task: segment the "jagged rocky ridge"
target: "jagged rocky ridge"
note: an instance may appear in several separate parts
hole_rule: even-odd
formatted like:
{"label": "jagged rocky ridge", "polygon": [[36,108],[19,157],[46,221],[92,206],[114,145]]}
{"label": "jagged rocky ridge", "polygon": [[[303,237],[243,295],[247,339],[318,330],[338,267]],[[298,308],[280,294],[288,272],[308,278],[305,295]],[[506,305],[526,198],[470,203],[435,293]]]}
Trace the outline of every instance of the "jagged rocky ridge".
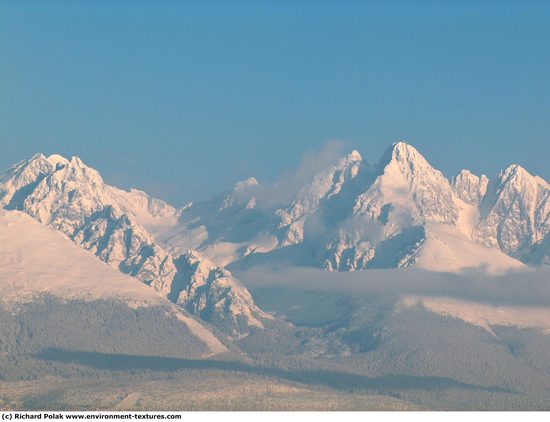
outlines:
{"label": "jagged rocky ridge", "polygon": [[[57,155],[48,157],[38,154],[17,164],[0,177],[0,205],[9,210],[20,210],[30,215],[43,224],[59,230],[85,249],[89,250],[107,263],[155,288],[158,292],[204,320],[217,326],[225,333],[231,336],[244,336],[251,327],[262,326],[262,320],[271,318],[256,306],[247,290],[228,271],[217,267],[197,253],[172,255],[159,245],[148,231],[156,226],[175,222],[177,211],[165,202],[151,197],[141,191],[133,190],[127,192],[105,184],[97,171],[87,166],[76,156],[69,160]],[[207,276],[202,278],[205,268],[209,269]]]}
{"label": "jagged rocky ridge", "polygon": [[[429,269],[454,271],[466,267],[484,266],[505,269],[524,264],[537,265],[550,263],[549,184],[542,179],[531,175],[519,166],[511,166],[491,180],[463,170],[450,182],[414,148],[405,142],[396,142],[376,164],[370,164],[355,150],[315,173],[289,197],[277,201],[277,187],[261,185],[254,177],[238,183],[233,190],[204,202],[192,203],[178,210],[135,189],[128,192],[106,185],[96,171],[84,165],[80,159],[38,155],[16,165],[1,177],[0,204],[6,208],[23,210],[43,223],[58,229],[105,261],[151,285],[163,294],[203,314],[203,318],[215,318],[205,309],[231,309],[218,304],[198,305],[199,298],[186,294],[187,305],[173,286],[190,286],[190,277],[183,283],[180,276],[188,270],[177,267],[189,250],[195,250],[222,274],[228,269],[237,270],[254,265],[278,264],[321,267],[333,271],[351,271],[375,268],[418,266]],[[238,283],[229,290],[235,290],[251,312],[244,312],[252,326],[268,317],[255,307],[247,292]],[[203,302],[224,295],[214,294],[201,297]],[[233,327],[242,326],[232,315]],[[235,328],[234,335],[242,335],[241,329]],[[230,294],[224,300],[235,301]]]}
{"label": "jagged rocky ridge", "polygon": [[480,203],[480,217],[473,234],[474,238],[480,243],[499,248],[504,252],[524,262],[532,264],[550,264],[549,234],[550,230],[550,185],[539,177],[534,176],[518,165],[512,165],[498,174],[495,180],[488,184],[487,191]]}
{"label": "jagged rocky ridge", "polygon": [[451,182],[414,148],[405,142],[397,142],[390,147],[379,162],[373,165],[366,162],[356,150],[311,177],[289,202],[275,203],[263,200],[273,192],[253,179],[237,184],[233,191],[202,203],[190,204],[182,209],[178,225],[158,234],[157,238],[162,242],[181,249],[192,247],[232,268],[249,265],[279,263],[321,267],[331,270],[345,271],[418,265],[431,269],[441,269],[447,262],[450,270],[496,262],[504,268],[520,265],[500,252],[531,266],[549,262],[549,184],[542,179],[531,175],[518,166],[510,166],[491,181],[485,176],[477,176],[464,169]]}

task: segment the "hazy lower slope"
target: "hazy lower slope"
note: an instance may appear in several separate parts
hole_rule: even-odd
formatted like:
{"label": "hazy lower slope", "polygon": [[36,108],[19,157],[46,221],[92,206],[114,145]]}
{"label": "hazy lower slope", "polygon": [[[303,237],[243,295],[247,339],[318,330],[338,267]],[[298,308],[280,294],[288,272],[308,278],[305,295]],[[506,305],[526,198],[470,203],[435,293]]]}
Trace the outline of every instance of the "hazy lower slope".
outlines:
{"label": "hazy lower slope", "polygon": [[[422,283],[410,269],[385,271],[388,278],[378,280],[392,285],[384,289],[376,289],[374,281],[366,288],[348,278],[332,273],[316,283],[307,273],[295,288],[291,283],[250,286],[261,307],[286,318],[297,326],[306,326],[319,331],[312,333],[301,352],[301,356],[309,356],[321,364],[358,375],[368,376],[373,385],[380,389],[389,388],[397,397],[430,407],[446,406],[457,409],[547,409],[550,396],[549,324],[550,306],[510,303],[509,299],[497,304],[486,294],[486,302],[456,297],[406,296],[407,288],[400,284],[391,284],[391,278],[401,271],[404,285],[409,278],[411,282]],[[470,287],[474,290],[482,289],[482,284]],[[504,282],[500,289],[510,288]],[[369,271],[361,275],[368,278]],[[519,276],[518,283],[525,281]],[[341,289],[332,288],[339,284]]]}
{"label": "hazy lower slope", "polygon": [[[226,349],[210,331],[145,285],[112,269],[90,253],[78,248],[61,234],[16,211],[0,211],[0,289],[4,302],[0,310],[0,378],[11,380],[50,374],[74,377],[96,371],[113,378],[137,371],[148,379],[157,373],[170,373],[201,368],[210,376],[225,377],[223,371],[274,377],[306,385],[316,385],[339,391],[381,393],[426,407],[469,409],[544,408],[550,395],[548,352],[549,341],[546,309],[506,304],[499,306],[443,298],[405,295],[403,301],[394,301],[393,296],[404,283],[386,287],[389,296],[382,290],[369,290],[399,276],[411,284],[410,291],[421,288],[438,291],[432,280],[422,286],[422,273],[411,269],[338,273],[317,270],[319,281],[305,273],[301,286],[310,288],[309,293],[294,286],[293,280],[279,274],[288,287],[263,294],[253,289],[259,303],[295,324],[264,329],[253,327],[249,336],[236,341],[253,364],[213,362],[204,364],[190,359],[208,356]],[[230,275],[215,266],[205,266],[192,254],[185,258],[194,273],[194,288],[207,296],[210,283],[231,284]],[[353,287],[366,290],[351,291],[340,277],[367,277]],[[518,275],[518,283],[526,288],[533,287]],[[448,275],[453,282],[462,280],[456,275]],[[482,285],[469,285],[475,293]],[[381,280],[369,280],[374,274]],[[329,290],[316,292],[316,287]]]}
{"label": "hazy lower slope", "polygon": [[225,346],[205,327],[162,297],[153,289],[133,278],[124,275],[101,262],[90,253],[80,249],[60,233],[45,227],[21,212],[0,210],[0,301],[2,309],[2,328],[12,334],[3,336],[2,348],[8,352],[13,350],[29,352],[47,346],[82,347],[86,350],[109,350],[110,345],[119,350],[130,352],[158,350],[162,354],[170,353],[197,356],[225,351]]}
{"label": "hazy lower slope", "polygon": [[74,299],[92,300],[105,299],[117,299],[131,306],[151,306],[166,303],[158,293],[134,279],[114,270],[98,260],[90,253],[78,248],[62,234],[41,225],[28,216],[20,212],[0,210],[0,268],[2,281],[0,287],[2,291],[1,300],[5,306],[33,300],[34,296],[46,293],[69,300]]}

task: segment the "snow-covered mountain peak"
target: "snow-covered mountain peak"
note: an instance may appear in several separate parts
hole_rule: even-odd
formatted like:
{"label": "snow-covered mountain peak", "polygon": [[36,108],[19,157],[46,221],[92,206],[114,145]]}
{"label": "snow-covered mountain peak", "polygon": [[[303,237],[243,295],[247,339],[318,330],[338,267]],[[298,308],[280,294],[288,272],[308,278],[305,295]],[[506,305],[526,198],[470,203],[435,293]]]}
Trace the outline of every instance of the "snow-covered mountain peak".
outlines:
{"label": "snow-covered mountain peak", "polygon": [[53,154],[49,156],[48,155],[47,160],[54,166],[52,167],[57,168],[58,164],[63,166],[69,164],[69,160],[62,156],[58,154]]}
{"label": "snow-covered mountain peak", "polygon": [[424,156],[417,151],[414,147],[404,141],[400,141],[395,143],[386,151],[378,165],[381,173],[380,177],[385,178],[385,184],[394,188],[404,188],[412,193],[416,200],[420,200],[422,195],[433,189],[448,196],[451,191],[449,182],[443,174],[438,170],[431,166]]}
{"label": "snow-covered mountain peak", "polygon": [[419,223],[425,221],[441,223],[454,224],[458,218],[458,210],[454,203],[452,190],[449,182],[440,171],[433,168],[423,156],[413,147],[405,142],[401,141],[395,143],[386,151],[378,165],[377,176],[366,192],[358,196],[353,209],[355,215],[367,215],[375,219],[379,218],[386,209],[400,210],[399,220],[402,220],[403,212],[408,215],[407,220]]}
{"label": "snow-covered mountain peak", "polygon": [[421,156],[421,154],[410,144],[403,140],[398,140],[400,141],[393,142],[388,150],[391,151],[393,158],[402,157],[408,157]]}
{"label": "snow-covered mountain peak", "polygon": [[47,159],[45,155],[43,153],[39,152],[31,156],[31,157],[21,161],[20,163],[22,163],[24,162],[29,163],[38,160],[42,160]]}
{"label": "snow-covered mountain peak", "polygon": [[98,171],[88,166],[77,156],[72,156],[62,167],[58,167],[55,172],[57,179],[69,179],[83,182],[91,182],[98,185],[103,184],[103,180]]}
{"label": "snow-covered mountain peak", "polygon": [[489,180],[486,175],[477,176],[466,169],[462,169],[452,180],[452,188],[456,195],[462,200],[468,204],[473,205],[479,205],[487,191]]}
{"label": "snow-covered mountain peak", "polygon": [[10,173],[10,170],[21,169],[28,167],[34,167],[43,165],[48,162],[47,158],[43,153],[39,152],[26,159],[22,160],[14,165],[7,173]]}
{"label": "snow-covered mountain peak", "polygon": [[484,210],[487,211],[488,206],[493,206],[503,200],[507,203],[511,204],[519,199],[523,201],[526,208],[530,208],[535,207],[541,196],[547,195],[550,188],[550,185],[543,179],[539,177],[531,175],[527,170],[517,164],[513,164],[500,172],[497,176],[494,183],[489,187],[490,191],[484,201]]}
{"label": "snow-covered mountain peak", "polygon": [[362,157],[360,153],[356,150],[354,150],[346,157],[348,161],[362,161]]}
{"label": "snow-covered mountain peak", "polygon": [[23,160],[15,164],[10,169],[0,176],[0,180],[3,184],[10,179],[13,179],[21,176],[40,173],[49,173],[52,169],[52,165],[42,153],[37,153],[31,157]]}
{"label": "snow-covered mountain peak", "polygon": [[255,177],[250,177],[250,178],[240,181],[236,183],[233,189],[235,191],[241,191],[248,188],[252,186],[257,186],[260,184],[259,183]]}
{"label": "snow-covered mountain peak", "polygon": [[534,177],[528,173],[524,168],[517,164],[512,164],[503,170],[499,173],[498,178],[504,183],[509,182],[507,181],[526,179]]}
{"label": "snow-covered mountain peak", "polygon": [[474,237],[478,242],[491,246],[499,247],[504,252],[525,262],[540,263],[550,260],[549,236],[550,230],[550,186],[542,178],[532,175],[519,165],[513,164],[500,172],[494,181],[489,184],[487,192],[480,206],[481,218],[474,233]]}
{"label": "snow-covered mountain peak", "polygon": [[470,170],[466,169],[461,169],[455,177],[453,177],[453,182],[454,180],[463,179],[488,179],[486,175],[482,174],[483,175],[479,176],[471,172]]}
{"label": "snow-covered mountain peak", "polygon": [[234,186],[232,190],[225,194],[218,211],[222,211],[237,206],[237,208],[243,207],[247,209],[251,209],[255,207],[256,203],[254,195],[258,192],[260,185],[258,181],[253,177],[237,182]]}
{"label": "snow-covered mountain peak", "polygon": [[309,183],[302,187],[297,194],[297,202],[301,200],[307,200],[316,202],[326,195],[332,196],[340,192],[344,183],[353,178],[358,174],[359,169],[359,165],[362,161],[361,155],[355,149],[352,152],[341,158],[334,164],[313,175]]}
{"label": "snow-covered mountain peak", "polygon": [[408,166],[413,170],[415,166],[417,167],[430,166],[425,158],[411,145],[404,141],[399,141],[392,144],[383,155],[380,164],[384,167],[394,162]]}
{"label": "snow-covered mountain peak", "polygon": [[[69,159],[57,154],[46,157],[41,153],[36,155],[17,164],[0,177],[0,205],[12,209],[24,210],[46,224],[50,224],[56,220],[58,213],[61,220],[87,217],[109,205],[129,214],[144,226],[176,224],[176,210],[164,201],[149,196],[144,192],[134,189],[126,191],[105,184],[99,172],[85,164],[77,155]],[[73,225],[65,227],[69,230],[68,235],[72,234]]]}
{"label": "snow-covered mountain peak", "polygon": [[527,170],[526,170],[521,166],[519,164],[513,163],[507,167],[501,172],[504,174],[524,174],[522,175],[528,174]]}
{"label": "snow-covered mountain peak", "polygon": [[333,165],[313,175],[310,182],[301,187],[292,203],[285,208],[282,208],[276,211],[279,221],[276,227],[279,232],[278,236],[282,245],[298,244],[302,242],[304,238],[304,224],[306,219],[311,215],[317,212],[321,204],[339,195],[343,190],[345,186],[349,186],[359,173],[362,160],[362,156],[355,150],[341,158]]}
{"label": "snow-covered mountain peak", "polygon": [[20,171],[26,168],[35,168],[39,167],[51,169],[51,166],[46,156],[42,153],[36,153],[30,157],[23,160],[15,164],[6,174],[16,171]]}
{"label": "snow-covered mountain peak", "polygon": [[497,177],[499,181],[500,185],[508,185],[518,187],[524,186],[527,184],[533,186],[539,186],[544,189],[550,189],[550,184],[540,177],[531,174],[524,168],[517,164],[512,164],[505,169],[500,172]]}
{"label": "snow-covered mountain peak", "polygon": [[12,209],[16,207],[16,203],[20,202],[20,198],[28,190],[32,189],[38,182],[42,178],[53,171],[54,167],[41,152],[29,158],[22,161],[14,165],[6,172],[0,176],[0,206]]}

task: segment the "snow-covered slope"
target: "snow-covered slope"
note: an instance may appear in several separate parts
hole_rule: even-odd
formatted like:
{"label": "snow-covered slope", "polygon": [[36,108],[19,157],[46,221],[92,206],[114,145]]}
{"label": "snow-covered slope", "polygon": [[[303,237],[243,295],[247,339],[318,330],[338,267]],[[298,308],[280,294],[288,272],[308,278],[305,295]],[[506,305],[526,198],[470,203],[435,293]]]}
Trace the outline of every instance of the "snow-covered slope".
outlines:
{"label": "snow-covered slope", "polygon": [[[177,220],[177,210],[164,202],[136,190],[127,192],[105,184],[97,171],[85,165],[77,156],[69,160],[57,155],[48,157],[38,154],[16,165],[1,177],[0,193],[5,208],[23,211],[43,224],[61,231],[83,248],[92,252],[105,262],[124,273],[135,277],[154,288],[168,299],[173,296],[173,283],[180,285],[191,282],[190,276],[185,280],[186,269],[177,269],[175,261],[182,253],[176,249],[173,255],[159,245],[147,229],[154,231],[174,225]],[[233,312],[233,308],[216,307],[215,295],[202,297],[204,304],[216,318],[210,318],[214,323],[223,320],[223,329],[232,335],[246,334],[243,318],[239,317],[240,323],[231,328],[227,321],[234,317],[217,313]],[[227,288],[237,297],[243,296],[240,304],[249,304],[252,308],[246,315],[252,315],[257,311],[246,289],[232,285]],[[256,326],[256,319],[249,321],[248,327]],[[187,300],[192,302],[196,299],[190,295]],[[185,307],[182,299],[179,303]]]}
{"label": "snow-covered slope", "polygon": [[44,227],[22,212],[0,210],[0,270],[2,274],[0,286],[2,293],[0,298],[5,305],[32,300],[34,295],[46,293],[68,299],[94,300],[108,298],[118,298],[130,305],[137,306],[157,305],[166,302],[158,293],[133,278],[122,274],[97,260],[93,255],[75,246],[66,237],[54,230]]}
{"label": "snow-covered slope", "polygon": [[495,305],[470,301],[448,297],[436,297],[408,296],[402,298],[397,307],[398,310],[404,307],[411,307],[421,304],[425,309],[438,314],[452,317],[483,328],[494,335],[493,331],[491,327],[498,326],[510,326],[520,328],[531,328],[538,329],[550,335],[550,308],[538,306],[522,307],[507,305]]}
{"label": "snow-covered slope", "polygon": [[449,225],[433,223],[427,223],[426,228],[426,237],[422,246],[414,258],[414,266],[432,271],[449,272],[459,272],[470,268],[481,269],[490,274],[498,274],[506,270],[525,267],[521,262],[510,257],[497,249],[474,243],[453,225]]}
{"label": "snow-covered slope", "polygon": [[77,247],[59,232],[45,227],[21,212],[0,210],[0,304],[4,307],[15,311],[23,305],[39,300],[47,294],[65,302],[79,300],[90,302],[99,301],[114,301],[133,308],[148,307],[164,307],[167,319],[175,319],[186,326],[196,337],[195,341],[204,342],[210,349],[212,353],[218,353],[226,350],[225,346],[214,336],[210,330],[162,297],[154,290],[134,278],[124,275],[98,260],[92,254]]}

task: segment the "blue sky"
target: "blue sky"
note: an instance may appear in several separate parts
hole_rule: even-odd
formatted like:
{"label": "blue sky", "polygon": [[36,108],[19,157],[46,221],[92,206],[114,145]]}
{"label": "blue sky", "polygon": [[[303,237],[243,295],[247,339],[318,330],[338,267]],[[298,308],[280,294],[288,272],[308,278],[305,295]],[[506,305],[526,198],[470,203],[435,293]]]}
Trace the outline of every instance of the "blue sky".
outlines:
{"label": "blue sky", "polygon": [[320,149],[330,139],[341,139],[373,163],[393,141],[403,138],[415,146],[437,167],[450,177],[462,167],[491,175],[511,163],[519,163],[532,172],[550,180],[550,1],[436,1],[350,2],[276,1],[175,2],[147,1],[0,1],[0,167],[2,171],[17,161],[37,152],[77,155],[104,174],[105,181],[125,187],[137,186],[179,205],[187,201],[206,198],[251,175],[270,183],[282,172],[297,165],[304,152]]}

